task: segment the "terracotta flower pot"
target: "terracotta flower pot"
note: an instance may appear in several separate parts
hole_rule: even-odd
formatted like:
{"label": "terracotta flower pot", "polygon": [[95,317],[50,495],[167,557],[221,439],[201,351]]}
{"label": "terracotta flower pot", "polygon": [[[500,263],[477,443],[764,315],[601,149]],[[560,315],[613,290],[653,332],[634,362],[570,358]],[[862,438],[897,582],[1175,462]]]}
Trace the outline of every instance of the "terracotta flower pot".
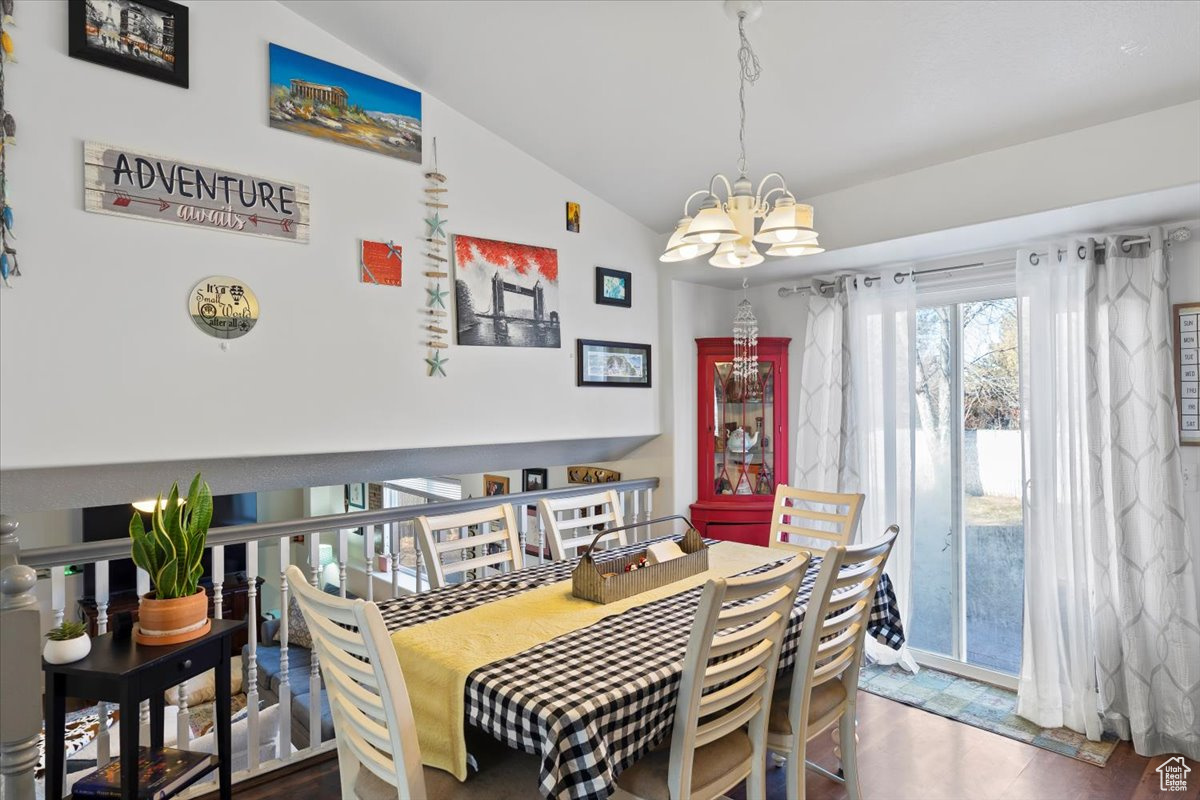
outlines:
{"label": "terracotta flower pot", "polygon": [[142,596],[139,602],[139,620],[133,636],[138,644],[155,646],[179,644],[205,635],[211,628],[211,621],[208,617],[208,599],[204,590],[200,589],[194,594],[187,597],[161,600],[154,597],[152,593]]}

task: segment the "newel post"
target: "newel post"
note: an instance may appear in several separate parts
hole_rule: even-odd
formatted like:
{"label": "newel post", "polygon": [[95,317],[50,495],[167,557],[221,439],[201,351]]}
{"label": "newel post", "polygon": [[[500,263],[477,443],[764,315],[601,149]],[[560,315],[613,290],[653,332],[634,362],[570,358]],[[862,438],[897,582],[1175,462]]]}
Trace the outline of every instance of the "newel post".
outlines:
{"label": "newel post", "polygon": [[20,545],[16,535],[18,522],[0,514],[0,677],[0,747],[0,779],[3,800],[23,800],[34,797],[34,776],[38,755],[38,740],[42,723],[41,692],[29,688],[42,686],[40,655],[41,649],[40,615],[35,595],[36,571],[18,563]]}

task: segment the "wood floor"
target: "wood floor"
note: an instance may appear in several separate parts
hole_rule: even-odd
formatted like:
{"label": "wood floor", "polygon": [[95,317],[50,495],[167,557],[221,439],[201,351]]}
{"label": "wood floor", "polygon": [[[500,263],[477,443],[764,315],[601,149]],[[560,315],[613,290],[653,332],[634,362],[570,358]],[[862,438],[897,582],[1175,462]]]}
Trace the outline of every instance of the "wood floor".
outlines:
{"label": "wood floor", "polygon": [[[859,707],[861,789],[864,800],[1150,800],[1195,800],[1200,797],[1200,764],[1191,761],[1189,792],[1161,793],[1155,768],[1166,759],[1138,757],[1129,743],[1121,742],[1104,769],[875,696],[860,692]],[[337,762],[334,758],[258,787],[234,792],[240,800],[293,800],[297,798],[335,798],[339,790]],[[809,771],[806,784],[808,800],[842,800],[846,795],[844,787]],[[810,759],[827,767],[835,767],[831,740],[824,735],[810,746]],[[770,769],[767,798],[783,800],[785,780],[783,769]],[[746,800],[741,788],[730,795],[737,800]]]}

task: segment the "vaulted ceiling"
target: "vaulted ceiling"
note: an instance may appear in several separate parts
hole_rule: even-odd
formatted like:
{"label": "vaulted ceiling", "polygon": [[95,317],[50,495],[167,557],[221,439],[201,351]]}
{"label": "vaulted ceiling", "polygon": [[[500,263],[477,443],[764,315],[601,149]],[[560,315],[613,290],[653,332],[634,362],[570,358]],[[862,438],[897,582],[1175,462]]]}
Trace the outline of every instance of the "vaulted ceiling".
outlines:
{"label": "vaulted ceiling", "polygon": [[[787,2],[767,0],[763,17],[748,30],[764,69],[761,80],[747,91],[750,174],[781,170],[800,198],[1200,98],[1200,2]],[[680,214],[682,199],[718,171],[735,172],[737,152],[737,33],[720,2],[368,2],[361,0],[284,0],[291,8],[657,231],[669,231]]]}

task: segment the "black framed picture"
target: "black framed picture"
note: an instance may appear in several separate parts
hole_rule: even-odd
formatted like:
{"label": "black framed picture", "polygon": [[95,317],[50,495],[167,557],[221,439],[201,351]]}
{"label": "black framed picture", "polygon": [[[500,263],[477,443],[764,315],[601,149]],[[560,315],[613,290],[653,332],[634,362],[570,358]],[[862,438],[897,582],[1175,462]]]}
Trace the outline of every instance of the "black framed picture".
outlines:
{"label": "black framed picture", "polygon": [[167,0],[68,0],[68,51],[70,56],[179,86],[185,88],[189,87],[188,7]]}
{"label": "black framed picture", "polygon": [[548,468],[528,468],[522,470],[522,491],[528,492],[545,490],[548,486]]}
{"label": "black framed picture", "polygon": [[576,355],[577,369],[577,386],[616,386],[651,388],[651,345],[642,344],[578,339]]}
{"label": "black framed picture", "polygon": [[631,307],[631,273],[597,266],[595,278],[595,303],[623,307],[627,308]]}

